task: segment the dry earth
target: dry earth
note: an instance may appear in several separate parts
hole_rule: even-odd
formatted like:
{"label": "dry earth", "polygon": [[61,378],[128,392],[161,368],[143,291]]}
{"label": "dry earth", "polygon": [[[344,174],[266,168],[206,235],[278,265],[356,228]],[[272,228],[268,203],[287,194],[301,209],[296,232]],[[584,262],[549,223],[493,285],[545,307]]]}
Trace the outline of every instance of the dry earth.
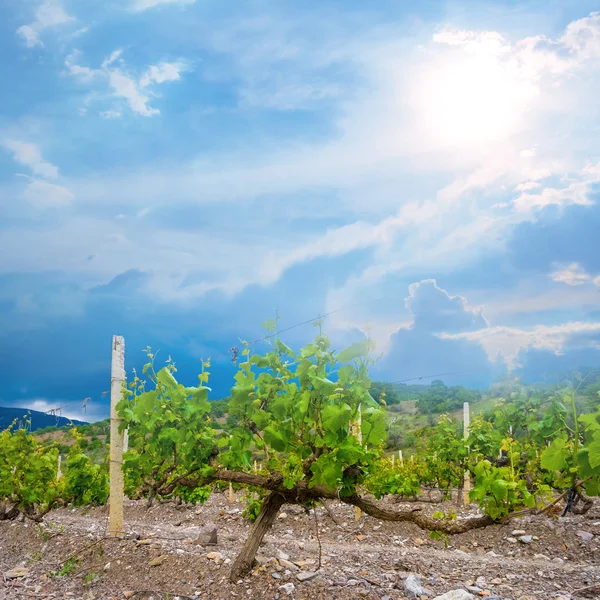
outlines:
{"label": "dry earth", "polygon": [[[587,515],[562,518],[524,517],[505,524],[452,537],[445,548],[443,540],[431,540],[426,533],[409,523],[385,523],[366,516],[355,522],[352,507],[332,505],[337,525],[323,508],[316,512],[322,548],[322,569],[318,569],[319,543],[315,535],[315,514],[308,515],[299,507],[287,507],[264,542],[258,557],[261,564],[252,574],[235,584],[229,582],[229,569],[251,526],[241,516],[242,504],[229,505],[225,495],[215,493],[206,505],[196,507],[167,504],[146,510],[143,502],[126,502],[125,516],[126,539],[106,538],[107,509],[60,509],[49,514],[42,528],[30,522],[0,522],[0,571],[5,575],[0,582],[0,600],[42,599],[99,600],[188,598],[209,599],[353,599],[392,600],[412,597],[405,585],[410,574],[416,574],[431,599],[455,589],[452,599],[479,598],[525,600],[600,598],[600,512],[596,506]],[[218,544],[211,547],[196,543],[203,527],[212,524],[217,528]],[[475,513],[474,509],[460,513],[459,519]],[[424,506],[430,512],[440,507]],[[21,574],[13,570],[23,566]]]}

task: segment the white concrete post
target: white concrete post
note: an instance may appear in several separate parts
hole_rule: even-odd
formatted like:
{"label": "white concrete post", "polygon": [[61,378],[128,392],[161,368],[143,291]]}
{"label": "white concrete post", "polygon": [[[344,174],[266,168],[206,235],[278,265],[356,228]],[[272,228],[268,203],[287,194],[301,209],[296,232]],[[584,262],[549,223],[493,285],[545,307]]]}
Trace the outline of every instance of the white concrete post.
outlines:
{"label": "white concrete post", "polygon": [[118,417],[116,407],[122,397],[122,387],[125,380],[124,357],[125,344],[123,336],[113,336],[112,347],[111,384],[110,431],[110,467],[109,474],[110,478],[109,533],[111,537],[121,536],[123,532],[123,495],[124,483],[122,467],[123,461],[123,450],[124,434],[118,432],[121,421]]}
{"label": "white concrete post", "polygon": [[[358,414],[356,422],[354,424],[354,431],[358,441],[362,446],[362,407],[363,406],[359,405],[358,410]],[[356,522],[361,519],[362,513],[360,507],[354,507],[355,517]]]}
{"label": "white concrete post", "polygon": [[[463,407],[464,435],[465,440],[469,437],[470,417],[470,406],[468,402],[464,402]],[[466,506],[470,504],[469,494],[471,489],[470,475],[468,471],[465,471],[464,476],[464,485],[463,489],[464,497],[464,505]]]}
{"label": "white concrete post", "polygon": [[400,450],[398,451],[399,455],[399,459],[402,467],[404,465],[403,458],[403,454],[402,450]]}

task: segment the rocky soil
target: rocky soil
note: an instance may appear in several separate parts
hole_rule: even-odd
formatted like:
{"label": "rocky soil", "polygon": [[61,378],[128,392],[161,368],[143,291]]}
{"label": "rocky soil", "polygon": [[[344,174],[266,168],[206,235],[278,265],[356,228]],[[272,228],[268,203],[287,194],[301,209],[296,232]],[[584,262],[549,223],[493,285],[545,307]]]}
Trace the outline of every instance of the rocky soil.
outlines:
{"label": "rocky soil", "polygon": [[[229,583],[229,569],[251,526],[241,515],[242,504],[229,504],[225,495],[215,494],[206,505],[194,507],[165,504],[147,510],[142,502],[125,503],[125,539],[107,538],[107,509],[63,509],[50,513],[42,527],[30,522],[0,522],[0,600],[42,599],[99,600],[183,599],[350,599],[393,600],[407,598],[466,600],[477,598],[524,600],[600,598],[600,512],[596,506],[586,516],[519,518],[505,524],[456,536],[447,540],[433,540],[413,524],[380,522],[366,515],[356,522],[352,508],[341,505],[330,506],[335,520],[322,508],[316,514],[320,540],[316,537],[315,515],[292,505],[285,508],[260,550],[256,570],[236,583]],[[475,514],[475,509],[459,511],[459,519]],[[217,545],[204,545],[216,529]],[[440,510],[440,506],[423,506],[424,511]]]}

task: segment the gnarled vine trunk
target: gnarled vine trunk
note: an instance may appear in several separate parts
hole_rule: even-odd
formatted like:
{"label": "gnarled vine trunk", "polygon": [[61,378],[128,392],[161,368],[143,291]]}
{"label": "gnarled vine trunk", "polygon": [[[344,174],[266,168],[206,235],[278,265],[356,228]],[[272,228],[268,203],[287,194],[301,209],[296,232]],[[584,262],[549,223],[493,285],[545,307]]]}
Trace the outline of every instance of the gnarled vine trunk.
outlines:
{"label": "gnarled vine trunk", "polygon": [[280,509],[285,502],[285,497],[281,494],[275,491],[271,491],[266,497],[258,516],[254,523],[243,547],[232,565],[230,576],[230,581],[235,582],[252,568],[256,554],[265,535],[271,527],[275,520]]}

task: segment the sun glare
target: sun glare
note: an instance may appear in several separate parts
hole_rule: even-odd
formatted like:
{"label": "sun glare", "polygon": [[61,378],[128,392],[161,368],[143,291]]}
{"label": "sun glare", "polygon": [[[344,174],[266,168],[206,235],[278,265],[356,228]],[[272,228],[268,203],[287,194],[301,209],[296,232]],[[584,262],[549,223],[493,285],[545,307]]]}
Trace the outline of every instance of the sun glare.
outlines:
{"label": "sun glare", "polygon": [[529,103],[538,93],[537,85],[521,76],[517,65],[494,56],[483,54],[455,57],[440,61],[422,73],[415,95],[417,111],[426,134],[430,140],[440,144],[461,147],[481,144],[506,139],[516,130],[522,120]]}

